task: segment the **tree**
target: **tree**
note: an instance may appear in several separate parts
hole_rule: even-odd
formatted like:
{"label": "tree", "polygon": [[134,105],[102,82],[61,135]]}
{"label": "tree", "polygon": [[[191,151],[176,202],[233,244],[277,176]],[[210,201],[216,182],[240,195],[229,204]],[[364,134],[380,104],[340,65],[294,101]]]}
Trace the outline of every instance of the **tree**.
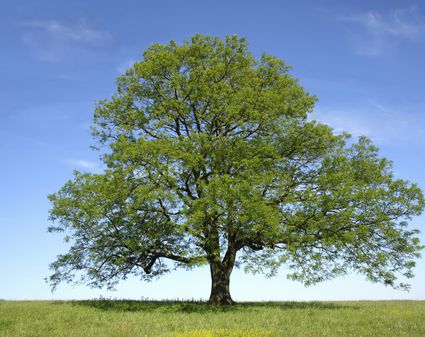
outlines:
{"label": "tree", "polygon": [[249,271],[275,275],[279,266],[287,265],[289,278],[311,285],[353,271],[365,274],[369,280],[404,289],[409,285],[398,281],[398,277],[410,278],[421,247],[416,230],[409,227],[406,221],[424,209],[424,199],[420,189],[414,184],[393,177],[390,161],[379,157],[377,148],[364,136],[352,142],[348,134],[337,135],[328,126],[308,119],[317,98],[308,94],[288,73],[289,67],[282,61],[264,53],[258,61],[249,53],[245,39],[230,35],[224,39],[196,35],[179,46],[173,41],[166,45],[155,44],[145,51],[142,59],[117,79],[117,92],[108,100],[100,101],[95,109],[93,136],[103,151],[104,172],[97,174],[75,172],[75,176],[56,193],[49,196],[52,203],[51,218],[57,224],[48,229],[66,233],[71,248],[51,264],[52,275],[48,278],[53,288],[60,282],[80,279],[90,285],[114,287],[117,282],[131,274],[147,280],[157,277],[174,268],[209,265],[211,276],[211,304],[228,304],[233,302],[229,290],[230,275],[235,266],[243,266]]}

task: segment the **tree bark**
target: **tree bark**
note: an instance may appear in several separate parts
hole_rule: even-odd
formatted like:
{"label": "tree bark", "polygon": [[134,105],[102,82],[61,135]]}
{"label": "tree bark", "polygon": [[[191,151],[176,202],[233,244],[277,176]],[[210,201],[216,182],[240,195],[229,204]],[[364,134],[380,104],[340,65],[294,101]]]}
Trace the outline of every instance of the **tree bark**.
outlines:
{"label": "tree bark", "polygon": [[222,263],[210,263],[211,279],[211,292],[210,297],[208,302],[211,304],[220,305],[229,305],[235,303],[232,299],[230,293],[230,275],[234,266],[229,267]]}

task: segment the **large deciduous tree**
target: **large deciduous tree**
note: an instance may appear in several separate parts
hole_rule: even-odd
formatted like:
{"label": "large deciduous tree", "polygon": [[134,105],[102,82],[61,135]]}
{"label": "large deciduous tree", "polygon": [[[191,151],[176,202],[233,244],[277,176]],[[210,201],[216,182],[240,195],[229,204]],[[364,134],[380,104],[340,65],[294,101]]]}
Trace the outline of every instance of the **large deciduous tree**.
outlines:
{"label": "large deciduous tree", "polygon": [[54,287],[60,282],[80,279],[92,286],[112,286],[132,273],[145,280],[159,276],[173,268],[209,265],[211,276],[210,303],[224,304],[233,303],[229,290],[230,276],[234,267],[242,265],[248,270],[274,275],[280,265],[286,265],[288,278],[312,284],[354,271],[364,274],[370,280],[395,287],[407,288],[408,284],[398,281],[398,277],[409,278],[421,247],[415,231],[405,222],[425,208],[421,190],[414,184],[394,178],[389,161],[378,156],[377,148],[365,137],[352,142],[347,134],[337,135],[327,126],[309,119],[316,99],[308,94],[288,72],[288,68],[283,61],[264,53],[258,61],[248,52],[246,40],[232,35],[222,39],[198,35],[181,45],[171,42],[167,45],[155,44],[145,51],[142,59],[118,78],[116,92],[111,99],[100,101],[95,112],[93,133],[98,147],[104,150],[105,170],[100,174],[78,173],[50,198],[52,203],[51,218],[55,223],[49,231],[64,231],[71,248],[51,264],[50,284]]}

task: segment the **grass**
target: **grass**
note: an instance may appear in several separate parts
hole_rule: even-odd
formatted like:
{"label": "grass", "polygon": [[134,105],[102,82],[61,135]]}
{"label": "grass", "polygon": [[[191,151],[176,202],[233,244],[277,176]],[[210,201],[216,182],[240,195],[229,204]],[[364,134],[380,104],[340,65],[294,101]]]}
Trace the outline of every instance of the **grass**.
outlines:
{"label": "grass", "polygon": [[24,302],[0,301],[0,337],[28,336],[35,337],[63,336],[94,337],[101,336],[124,337],[150,336],[189,337],[252,337],[274,336],[307,337],[331,336],[342,337],[392,336],[421,337],[425,336],[425,301],[333,302],[274,302],[240,303],[234,306],[226,307],[211,306],[201,302],[161,301],[135,301],[90,300],[86,301],[30,301]]}

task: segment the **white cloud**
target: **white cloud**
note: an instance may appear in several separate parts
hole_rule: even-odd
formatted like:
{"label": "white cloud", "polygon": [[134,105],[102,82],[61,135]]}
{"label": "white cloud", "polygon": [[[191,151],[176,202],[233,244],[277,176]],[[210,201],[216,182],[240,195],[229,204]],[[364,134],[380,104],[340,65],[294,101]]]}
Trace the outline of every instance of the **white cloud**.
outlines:
{"label": "white cloud", "polygon": [[31,21],[22,23],[25,29],[22,37],[23,41],[41,60],[51,62],[59,62],[85,52],[106,46],[113,40],[111,35],[106,32],[94,29],[88,26],[86,22],[82,20],[73,25],[67,25],[55,20],[48,20],[46,21]]}
{"label": "white cloud", "polygon": [[395,9],[385,14],[375,11],[371,11],[359,15],[340,17],[342,21],[352,23],[364,29],[360,32],[356,31],[352,36],[352,41],[356,52],[360,55],[374,57],[393,52],[402,41],[418,41],[425,38],[425,21],[423,16],[415,5],[404,9]]}
{"label": "white cloud", "polygon": [[95,162],[79,159],[69,159],[71,160],[67,160],[67,163],[73,166],[76,166],[80,168],[85,169],[92,172],[100,172],[101,170],[100,164]]}
{"label": "white cloud", "polygon": [[356,137],[364,135],[370,138],[378,144],[399,147],[411,147],[416,145],[423,147],[425,144],[425,104],[421,104],[408,106],[394,106],[390,107],[379,102],[374,101],[370,101],[362,104],[348,106],[326,107],[319,107],[311,117],[331,126],[338,133],[345,131]]}
{"label": "white cloud", "polygon": [[137,61],[133,59],[129,59],[125,61],[117,65],[116,70],[119,74],[121,74],[125,73],[125,71],[132,67]]}

